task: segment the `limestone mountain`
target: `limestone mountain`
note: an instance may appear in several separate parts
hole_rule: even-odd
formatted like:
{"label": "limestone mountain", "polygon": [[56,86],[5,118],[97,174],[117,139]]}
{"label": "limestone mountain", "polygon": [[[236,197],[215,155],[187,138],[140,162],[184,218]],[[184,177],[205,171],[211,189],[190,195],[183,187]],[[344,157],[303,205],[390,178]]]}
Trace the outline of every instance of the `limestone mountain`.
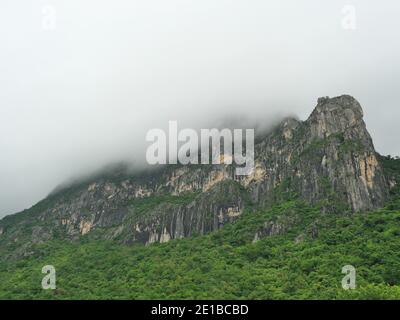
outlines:
{"label": "limestone mountain", "polygon": [[[307,120],[303,121],[288,117],[268,134],[258,139],[255,148],[255,168],[249,176],[236,176],[232,165],[170,165],[147,172],[132,175],[126,174],[123,170],[101,176],[58,190],[28,210],[6,217],[0,221],[0,248],[6,249],[9,255],[30,255],[30,245],[53,239],[76,240],[84,237],[88,239],[107,239],[126,244],[164,242],[174,239],[206,234],[240,218],[245,210],[270,207],[280,201],[297,198],[311,204],[319,204],[324,213],[353,213],[382,207],[389,196],[390,189],[397,185],[384,171],[381,158],[376,151],[363,119],[363,112],[359,103],[352,96],[345,95],[334,98],[320,98],[315,108]],[[282,224],[268,224],[254,235],[256,239],[265,235],[281,232],[293,222],[287,221]]]}

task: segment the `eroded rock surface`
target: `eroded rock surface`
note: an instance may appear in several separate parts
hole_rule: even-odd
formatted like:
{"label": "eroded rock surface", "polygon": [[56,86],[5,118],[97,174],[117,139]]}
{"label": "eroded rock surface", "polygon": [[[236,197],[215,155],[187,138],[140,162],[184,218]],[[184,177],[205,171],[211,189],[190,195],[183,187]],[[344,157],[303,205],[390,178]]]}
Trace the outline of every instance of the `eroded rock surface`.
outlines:
{"label": "eroded rock surface", "polygon": [[[146,174],[115,179],[104,177],[59,191],[32,208],[21,213],[0,220],[0,243],[36,242],[57,237],[75,239],[85,236],[112,239],[126,243],[140,242],[146,244],[211,232],[241,217],[248,203],[262,207],[268,206],[287,197],[299,197],[310,203],[326,203],[326,211],[353,212],[372,209],[382,206],[387,196],[389,187],[363,119],[362,107],[353,97],[346,95],[334,98],[320,98],[314,110],[306,121],[287,118],[269,134],[259,141],[255,148],[255,168],[249,176],[235,176],[233,166],[222,165],[171,166]],[[285,226],[277,223],[267,224],[257,237],[284,232]]]}

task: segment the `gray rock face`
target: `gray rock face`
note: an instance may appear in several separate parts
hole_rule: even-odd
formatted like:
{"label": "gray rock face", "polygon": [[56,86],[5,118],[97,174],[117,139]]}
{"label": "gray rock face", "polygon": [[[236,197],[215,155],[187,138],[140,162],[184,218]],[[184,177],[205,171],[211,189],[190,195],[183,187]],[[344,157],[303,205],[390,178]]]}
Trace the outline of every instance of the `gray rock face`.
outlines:
{"label": "gray rock face", "polygon": [[257,201],[265,202],[270,201],[273,194],[272,190],[279,185],[284,187],[283,191],[294,192],[307,201],[314,203],[331,197],[340,203],[347,204],[352,212],[366,210],[382,206],[387,196],[387,184],[370,136],[363,120],[363,114],[360,104],[353,98],[348,95],[335,98],[320,98],[316,107],[308,119],[304,122],[299,122],[293,119],[285,120],[278,129],[261,143],[257,151],[261,156],[261,166],[267,177],[263,182],[253,188],[253,194]]}
{"label": "gray rock face", "polygon": [[[286,119],[255,146],[255,168],[249,176],[235,176],[233,166],[217,165],[171,166],[147,175],[114,179],[102,178],[58,192],[27,211],[3,219],[0,223],[0,243],[31,242],[57,237],[75,239],[84,235],[89,237],[113,239],[126,243],[141,242],[147,244],[200,234],[205,234],[239,218],[249,202],[264,207],[287,198],[299,197],[311,203],[318,203],[328,212],[353,212],[373,209],[383,205],[388,194],[388,186],[370,136],[363,120],[363,112],[359,103],[348,95],[333,98],[320,98],[316,107],[305,122],[290,118]],[[280,225],[265,225],[263,233],[272,234],[283,232]]]}

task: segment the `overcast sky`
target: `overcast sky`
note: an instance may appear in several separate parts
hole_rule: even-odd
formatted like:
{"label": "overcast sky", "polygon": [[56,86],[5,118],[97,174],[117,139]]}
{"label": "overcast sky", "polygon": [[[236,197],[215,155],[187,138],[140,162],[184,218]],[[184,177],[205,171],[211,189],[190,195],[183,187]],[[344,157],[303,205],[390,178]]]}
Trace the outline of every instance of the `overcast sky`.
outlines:
{"label": "overcast sky", "polygon": [[[147,130],[156,127],[166,128],[169,120],[177,120],[180,127],[206,128],[220,119],[246,119],[268,125],[275,117],[293,113],[304,120],[315,106],[318,97],[351,94],[359,100],[365,111],[365,119],[378,151],[385,154],[399,155],[400,117],[399,101],[400,77],[400,4],[398,0],[389,1],[253,0],[67,0],[0,0],[0,216],[27,208],[45,196],[60,182],[118,160],[143,162],[146,147],[145,136]],[[352,13],[343,7],[350,4],[355,7],[355,26],[347,19]]]}

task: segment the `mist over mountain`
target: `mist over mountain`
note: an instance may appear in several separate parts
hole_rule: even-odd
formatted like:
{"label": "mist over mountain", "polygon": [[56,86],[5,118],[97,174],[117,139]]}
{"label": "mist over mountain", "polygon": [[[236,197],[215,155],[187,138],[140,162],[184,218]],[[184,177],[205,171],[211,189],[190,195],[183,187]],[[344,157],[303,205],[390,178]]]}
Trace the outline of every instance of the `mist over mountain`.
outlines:
{"label": "mist over mountain", "polygon": [[[294,9],[291,1],[252,1],[251,5],[240,1],[157,1],[150,3],[139,1],[67,1],[55,0],[48,4],[33,0],[22,8],[16,1],[6,0],[0,3],[0,150],[0,217],[27,208],[44,197],[59,184],[74,177],[84,176],[110,163],[124,161],[140,167],[144,164],[145,134],[151,128],[166,128],[169,120],[178,120],[179,126],[197,129],[218,125],[221,119],[232,119],[232,125],[243,127],[243,115],[249,119],[246,125],[260,124],[265,129],[278,118],[294,114],[304,120],[317,96],[334,96],[347,93],[357,96],[365,111],[367,124],[379,152],[386,154],[399,154],[397,139],[399,135],[397,121],[399,117],[397,86],[400,80],[400,47],[397,38],[399,5],[397,1],[386,1],[384,6],[377,6],[374,1],[355,1],[357,24],[356,30],[343,30],[342,25],[344,3],[338,0],[321,3],[317,1],[303,1]],[[54,12],[56,21],[52,28],[43,28],[49,12]]]}
{"label": "mist over mountain", "polygon": [[[400,197],[400,160],[377,153],[364,120],[364,111],[358,101],[349,94],[335,97],[320,97],[305,121],[290,116],[271,126],[257,126],[261,130],[254,147],[254,165],[247,175],[237,174],[238,164],[171,164],[133,170],[130,163],[116,163],[63,183],[47,196],[29,209],[0,219],[0,299],[7,299],[261,299],[399,299]],[[350,291],[339,279],[344,266],[358,272]],[[43,266],[50,267],[57,275],[49,289],[39,280],[43,275]],[[236,125],[236,119],[232,118],[225,126]],[[273,128],[264,134],[262,128]]]}
{"label": "mist over mountain", "polygon": [[[0,300],[43,300],[47,305],[28,303],[44,316],[49,300],[74,300],[57,305],[57,313],[82,314],[72,307],[84,304],[80,300],[124,300],[131,316],[142,318],[217,316],[245,319],[275,306],[280,314],[300,306],[299,300],[336,300],[332,307],[340,316],[348,311],[336,306],[342,300],[400,300],[400,113],[398,92],[400,81],[400,2],[396,0],[329,0],[146,0],[0,0]],[[120,311],[98,303],[89,306],[90,314]],[[289,308],[269,300],[297,300]],[[29,309],[11,304],[12,312]],[[324,313],[332,314],[324,303]]]}
{"label": "mist over mountain", "polygon": [[[247,175],[237,175],[235,168],[237,164],[158,165],[132,169],[131,164],[121,163],[112,165],[59,185],[50,195],[28,210],[3,219],[0,223],[0,229],[3,242],[18,242],[26,236],[32,244],[57,238],[76,240],[83,236],[94,234],[96,238],[112,239],[127,244],[138,242],[148,244],[213,232],[241,217],[248,208],[256,205],[263,209],[286,199],[300,199],[308,203],[320,205],[322,212],[345,214],[367,211],[382,207],[388,201],[390,192],[398,183],[389,175],[385,174],[383,159],[377,154],[363,118],[364,113],[358,101],[349,95],[344,95],[333,98],[323,97],[318,99],[317,105],[305,121],[290,117],[283,120],[268,133],[259,136],[254,147],[253,166]],[[156,205],[143,213],[140,206],[142,201],[155,201]],[[184,198],[172,207],[170,197]],[[27,225],[32,227],[32,234],[30,238],[26,232]],[[31,219],[42,222],[35,223]]]}

